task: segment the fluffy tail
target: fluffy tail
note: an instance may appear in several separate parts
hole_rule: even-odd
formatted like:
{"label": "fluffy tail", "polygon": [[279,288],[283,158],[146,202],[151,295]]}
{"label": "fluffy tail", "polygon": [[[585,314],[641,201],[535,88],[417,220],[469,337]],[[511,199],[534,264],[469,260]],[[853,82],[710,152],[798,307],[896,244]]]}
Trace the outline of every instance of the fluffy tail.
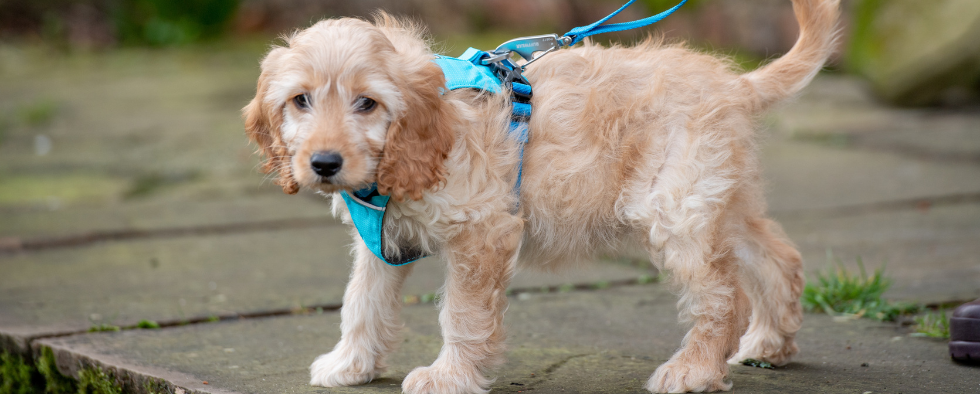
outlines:
{"label": "fluffy tail", "polygon": [[833,51],[836,38],[836,27],[839,16],[840,0],[793,0],[794,11],[800,26],[800,35],[794,46],[787,54],[759,69],[743,75],[740,79],[749,85],[754,92],[757,99],[755,105],[757,109],[762,110],[779,101],[796,94],[815,77]]}

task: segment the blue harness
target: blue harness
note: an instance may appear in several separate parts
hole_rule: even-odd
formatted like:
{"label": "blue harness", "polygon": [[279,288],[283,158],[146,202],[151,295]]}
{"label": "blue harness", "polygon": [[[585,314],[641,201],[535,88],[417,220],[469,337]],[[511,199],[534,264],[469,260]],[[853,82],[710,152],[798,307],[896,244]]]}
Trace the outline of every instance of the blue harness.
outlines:
{"label": "blue harness", "polygon": [[[489,53],[470,48],[458,58],[438,56],[433,60],[444,72],[447,90],[468,89],[477,89],[496,94],[502,93],[509,84],[511,92],[512,112],[509,134],[520,147],[520,156],[517,179],[513,191],[519,195],[521,181],[524,147],[528,140],[528,123],[531,113],[530,99],[532,95],[531,87],[516,68],[509,68],[505,65],[494,64],[489,66],[482,64],[483,59],[490,57]],[[339,192],[345,202],[354,224],[363,241],[375,256],[390,265],[397,266],[408,264],[426,256],[419,250],[401,248],[401,256],[395,258],[384,253],[383,237],[384,219],[389,196],[378,194],[376,183],[366,188],[355,191],[351,194],[344,191]]]}
{"label": "blue harness", "polygon": [[[513,39],[502,44],[492,53],[470,48],[458,58],[439,56],[432,60],[444,71],[447,90],[466,89],[476,89],[496,94],[509,90],[511,94],[512,112],[509,134],[520,147],[517,177],[513,191],[519,198],[521,181],[524,149],[529,137],[528,123],[532,108],[530,102],[532,95],[531,86],[521,73],[525,67],[546,54],[563,47],[574,45],[586,37],[600,33],[632,29],[655,23],[680,8],[688,0],[681,0],[679,4],[659,14],[636,21],[611,24],[603,24],[632,4],[637,0],[630,0],[627,4],[601,20],[589,25],[575,28],[561,37],[554,34]],[[397,258],[386,256],[383,243],[384,218],[389,197],[378,193],[376,183],[366,188],[349,193],[340,191],[354,224],[363,241],[374,255],[389,265],[398,266],[409,264],[426,256],[421,250],[401,247],[401,255]],[[528,62],[519,67],[509,60],[511,52],[518,54]]]}

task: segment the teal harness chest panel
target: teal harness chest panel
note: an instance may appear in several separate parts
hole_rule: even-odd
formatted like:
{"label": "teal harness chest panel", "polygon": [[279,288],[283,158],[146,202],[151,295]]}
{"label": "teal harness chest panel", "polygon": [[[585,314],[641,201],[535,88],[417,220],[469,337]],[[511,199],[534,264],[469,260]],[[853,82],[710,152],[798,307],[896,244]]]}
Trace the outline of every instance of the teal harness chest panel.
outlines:
{"label": "teal harness chest panel", "polygon": [[[438,56],[432,61],[442,68],[448,90],[467,89],[476,89],[498,94],[506,92],[505,85],[509,85],[512,96],[512,118],[510,126],[510,135],[519,144],[521,160],[518,165],[518,173],[514,191],[519,195],[521,181],[524,146],[528,140],[528,123],[531,113],[531,87],[524,79],[502,81],[498,74],[508,72],[519,77],[520,73],[513,74],[514,70],[502,70],[483,65],[482,60],[490,55],[486,52],[470,48],[458,58]],[[385,255],[383,237],[384,221],[389,196],[379,195],[376,183],[366,188],[349,193],[345,191],[340,192],[360,236],[368,248],[374,255],[389,265],[397,266],[406,265],[424,257],[424,253],[412,248],[401,247],[401,255],[396,258]]]}
{"label": "teal harness chest panel", "polygon": [[473,48],[469,48],[466,52],[457,58],[438,55],[433,61],[442,69],[446,80],[446,86],[448,90],[454,90],[468,88],[478,89],[494,93],[500,93],[502,89],[501,82],[489,67],[475,64],[474,60],[478,60],[482,52]]}

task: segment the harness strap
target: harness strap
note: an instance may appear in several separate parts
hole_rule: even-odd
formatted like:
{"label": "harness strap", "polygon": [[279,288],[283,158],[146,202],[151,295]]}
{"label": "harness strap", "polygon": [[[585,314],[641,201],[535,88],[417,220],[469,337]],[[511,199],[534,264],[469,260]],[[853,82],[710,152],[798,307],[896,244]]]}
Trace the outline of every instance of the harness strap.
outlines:
{"label": "harness strap", "polygon": [[387,205],[390,197],[378,193],[376,184],[372,184],[368,187],[349,193],[345,191],[340,192],[356,229],[362,240],[370,251],[377,257],[389,265],[396,266],[406,265],[426,256],[421,251],[411,247],[400,247],[401,254],[397,259],[386,254],[383,239],[384,222]]}
{"label": "harness strap", "polygon": [[447,89],[452,90],[464,88],[473,88],[495,93],[501,93],[509,88],[511,95],[512,106],[509,134],[519,145],[519,152],[518,173],[513,192],[519,197],[522,178],[524,149],[529,137],[529,128],[528,124],[532,112],[531,99],[534,93],[531,86],[521,73],[521,68],[506,60],[483,65],[483,60],[491,57],[490,53],[473,48],[469,48],[458,58],[439,56],[434,60],[443,70],[446,78]]}
{"label": "harness strap", "polygon": [[637,0],[631,0],[617,10],[607,16],[596,22],[586,26],[576,27],[563,36],[571,38],[571,42],[566,45],[569,46],[574,45],[589,36],[602,33],[627,30],[646,26],[658,22],[676,11],[688,1],[682,0],[680,3],[669,9],[656,15],[634,21],[603,25],[607,21],[620,13],[635,2]]}

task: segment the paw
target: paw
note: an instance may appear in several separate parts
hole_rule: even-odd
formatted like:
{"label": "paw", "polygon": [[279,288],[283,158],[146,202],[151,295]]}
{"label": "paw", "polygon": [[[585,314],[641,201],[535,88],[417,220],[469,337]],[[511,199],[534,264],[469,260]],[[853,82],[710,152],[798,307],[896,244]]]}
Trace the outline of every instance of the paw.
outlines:
{"label": "paw", "polygon": [[740,342],[739,351],[727,361],[730,364],[735,365],[746,359],[753,359],[768,362],[776,366],[781,366],[785,365],[791,361],[792,357],[798,353],[799,349],[795,342],[792,338],[786,339],[778,334],[768,335],[757,335],[751,332],[742,337]]}
{"label": "paw", "polygon": [[370,382],[382,372],[376,365],[372,357],[360,356],[351,352],[342,350],[335,350],[331,352],[318,356],[310,367],[311,377],[310,384],[314,386],[331,387],[358,385]]}
{"label": "paw", "polygon": [[470,370],[463,368],[447,368],[434,366],[416,368],[405,377],[402,386],[403,393],[410,394],[483,394],[489,392],[485,388],[492,382],[476,370]]}
{"label": "paw", "polygon": [[715,367],[709,366],[692,366],[677,361],[671,360],[659,367],[649,379],[646,389],[654,393],[714,392],[719,391],[727,391],[731,389],[732,385],[731,381],[727,380],[724,372]]}

